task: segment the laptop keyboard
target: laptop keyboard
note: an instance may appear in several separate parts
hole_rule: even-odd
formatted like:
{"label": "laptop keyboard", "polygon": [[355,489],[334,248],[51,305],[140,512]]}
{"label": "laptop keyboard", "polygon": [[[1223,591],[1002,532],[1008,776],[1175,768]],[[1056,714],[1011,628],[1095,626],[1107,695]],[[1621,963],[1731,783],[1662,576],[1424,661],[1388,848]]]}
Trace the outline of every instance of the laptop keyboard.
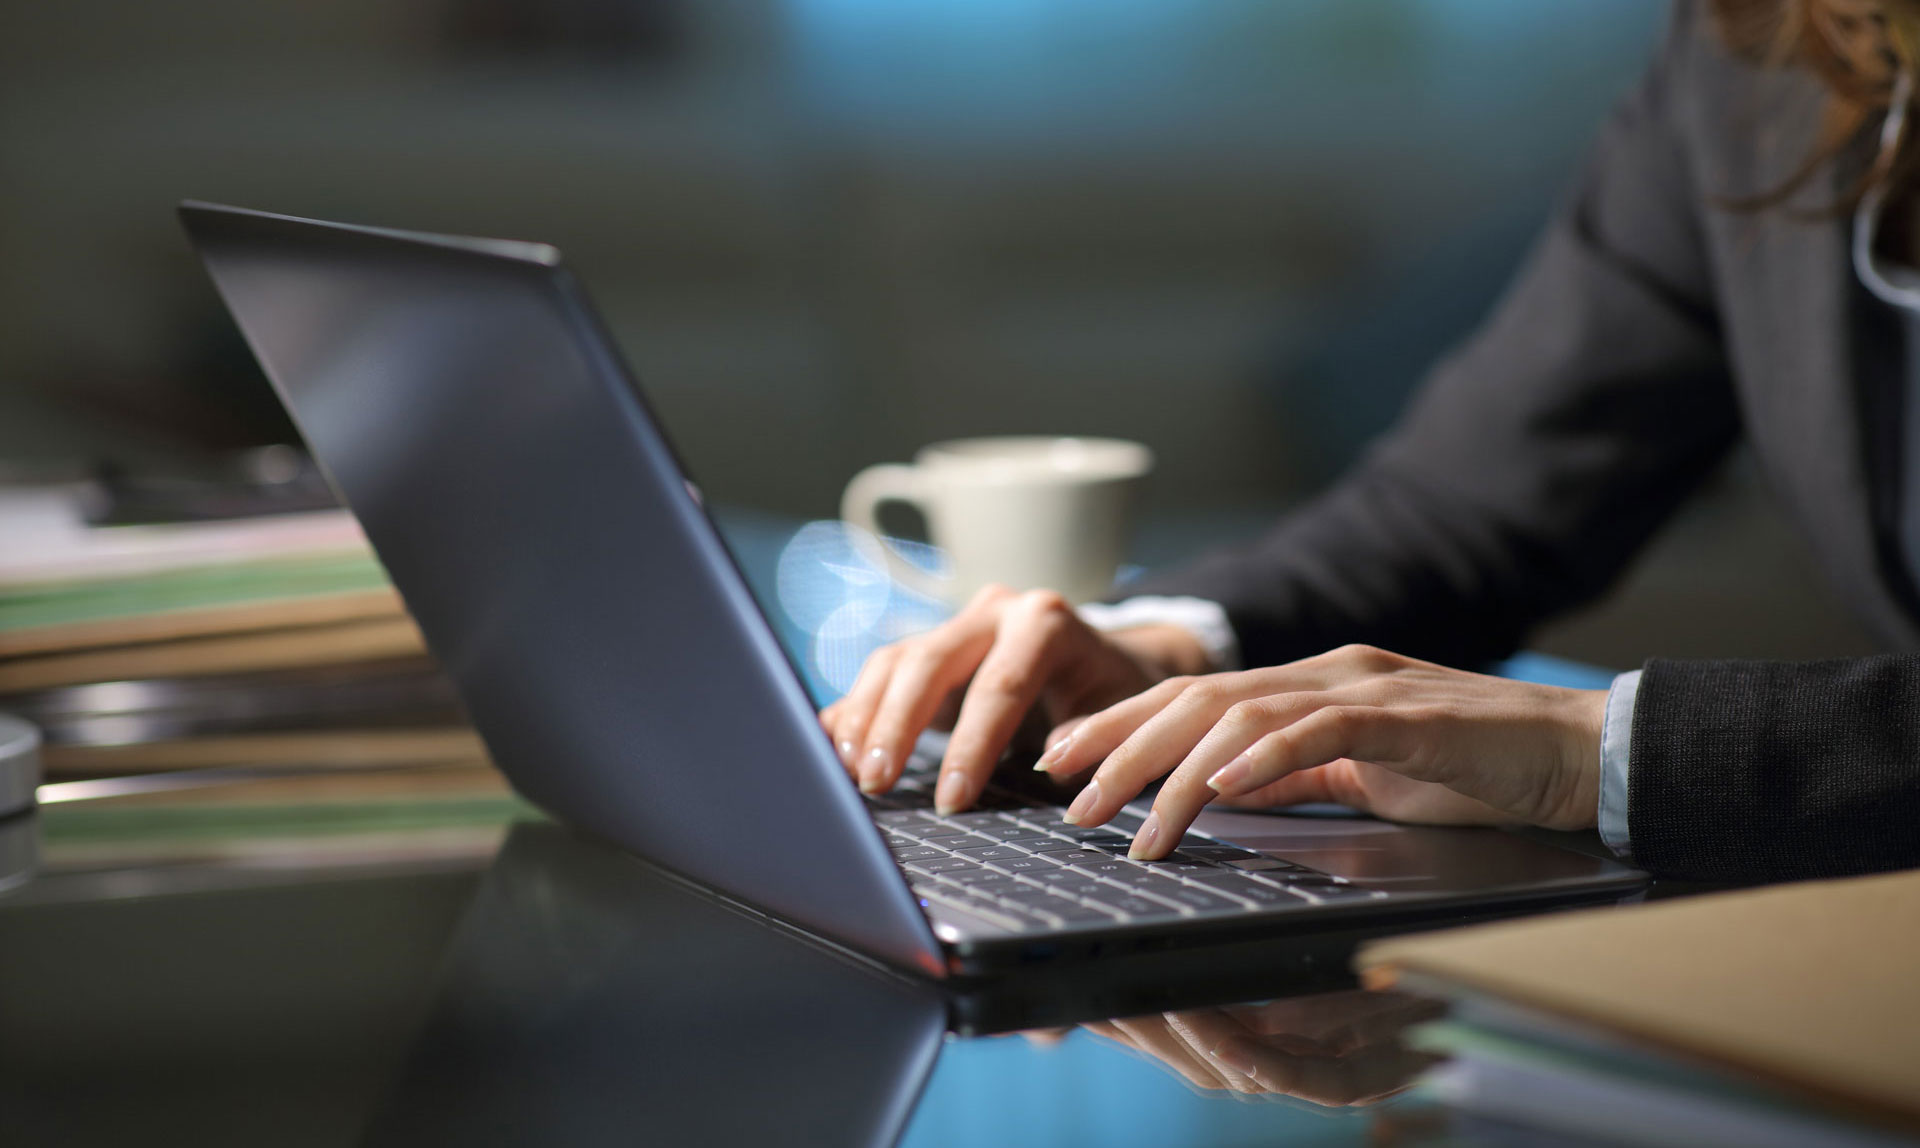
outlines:
{"label": "laptop keyboard", "polygon": [[1363,889],[1341,878],[1190,832],[1165,860],[1129,861],[1125,854],[1142,815],[1129,808],[1098,829],[1074,826],[1061,821],[1062,807],[1026,805],[990,790],[979,809],[944,817],[919,806],[924,797],[914,786],[875,801],[874,817],[915,892],[930,909],[953,908],[1016,932],[1159,922],[1369,901],[1386,897],[1387,893]]}

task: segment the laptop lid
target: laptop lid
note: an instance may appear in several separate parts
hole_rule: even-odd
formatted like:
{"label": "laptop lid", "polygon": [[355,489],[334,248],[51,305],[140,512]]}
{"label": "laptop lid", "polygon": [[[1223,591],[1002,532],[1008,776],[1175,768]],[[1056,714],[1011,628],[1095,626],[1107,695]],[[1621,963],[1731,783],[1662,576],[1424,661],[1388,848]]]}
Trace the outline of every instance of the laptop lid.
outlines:
{"label": "laptop lid", "polygon": [[692,877],[878,957],[940,975],[945,967],[930,928],[830,745],[807,695],[620,357],[553,247],[376,229],[186,202],[180,216],[215,285],[312,451],[360,522],[437,658],[454,679],[490,754],[519,791],[538,805]]}

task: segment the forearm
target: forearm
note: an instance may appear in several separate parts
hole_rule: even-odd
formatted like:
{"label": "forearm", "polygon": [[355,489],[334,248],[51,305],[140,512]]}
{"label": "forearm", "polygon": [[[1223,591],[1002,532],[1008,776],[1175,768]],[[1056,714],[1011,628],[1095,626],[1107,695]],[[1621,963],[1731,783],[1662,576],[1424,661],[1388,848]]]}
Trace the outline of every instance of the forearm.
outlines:
{"label": "forearm", "polygon": [[1808,663],[1652,660],[1643,673],[1633,711],[1628,813],[1635,862],[1663,876],[1742,882],[1833,876],[1920,865],[1920,656],[1902,655]]}
{"label": "forearm", "polygon": [[1621,105],[1603,133],[1583,177],[1482,329],[1434,371],[1394,430],[1341,482],[1258,540],[1146,581],[1139,592],[1207,597],[1227,607],[1248,665],[1275,664],[1347,643],[1365,643],[1452,665],[1479,665],[1512,651],[1531,627],[1602,592],[1727,450],[1741,427],[1724,355],[1710,260],[1702,237],[1703,191],[1695,186],[1683,118],[1669,106],[1694,37],[1683,4],[1673,34],[1644,84]]}

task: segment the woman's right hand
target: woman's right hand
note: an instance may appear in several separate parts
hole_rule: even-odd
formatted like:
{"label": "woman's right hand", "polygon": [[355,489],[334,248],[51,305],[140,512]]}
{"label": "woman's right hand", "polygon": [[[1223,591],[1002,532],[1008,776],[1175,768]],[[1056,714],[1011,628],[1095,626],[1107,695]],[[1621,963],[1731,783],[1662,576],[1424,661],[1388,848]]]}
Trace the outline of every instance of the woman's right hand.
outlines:
{"label": "woman's right hand", "polygon": [[1174,675],[1206,672],[1206,653],[1191,633],[1173,626],[1145,626],[1103,634],[1086,624],[1060,594],[1043,590],[1023,592],[991,585],[978,593],[957,615],[934,629],[877,650],[869,658],[847,695],[824,709],[819,717],[845,764],[867,794],[892,788],[922,731],[951,717],[952,731],[935,793],[936,807],[944,814],[967,808],[975,800],[1029,712],[1038,704],[1050,728],[1048,746],[1069,732],[1073,723]]}

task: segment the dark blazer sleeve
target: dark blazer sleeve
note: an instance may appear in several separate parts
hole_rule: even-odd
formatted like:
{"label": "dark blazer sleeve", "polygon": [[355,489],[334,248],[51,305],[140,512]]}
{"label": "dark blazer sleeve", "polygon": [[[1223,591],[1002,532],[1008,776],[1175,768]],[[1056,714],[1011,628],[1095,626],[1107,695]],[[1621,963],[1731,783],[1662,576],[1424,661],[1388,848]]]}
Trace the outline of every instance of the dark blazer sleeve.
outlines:
{"label": "dark blazer sleeve", "polygon": [[1481,331],[1433,372],[1395,429],[1332,489],[1255,541],[1129,587],[1132,593],[1189,594],[1223,604],[1250,665],[1279,663],[1354,641],[1457,665],[1477,665],[1509,653],[1535,623],[1598,595],[1729,448],[1739,422],[1723,355],[1699,213],[1704,207],[1669,107],[1695,35],[1690,7],[1683,3],[1649,72],[1607,123],[1572,194]]}
{"label": "dark blazer sleeve", "polygon": [[1628,825],[1636,862],[1661,875],[1716,881],[1784,880],[1920,866],[1920,655],[1892,655],[1807,663],[1651,660],[1645,668],[1635,706],[1630,746]]}

